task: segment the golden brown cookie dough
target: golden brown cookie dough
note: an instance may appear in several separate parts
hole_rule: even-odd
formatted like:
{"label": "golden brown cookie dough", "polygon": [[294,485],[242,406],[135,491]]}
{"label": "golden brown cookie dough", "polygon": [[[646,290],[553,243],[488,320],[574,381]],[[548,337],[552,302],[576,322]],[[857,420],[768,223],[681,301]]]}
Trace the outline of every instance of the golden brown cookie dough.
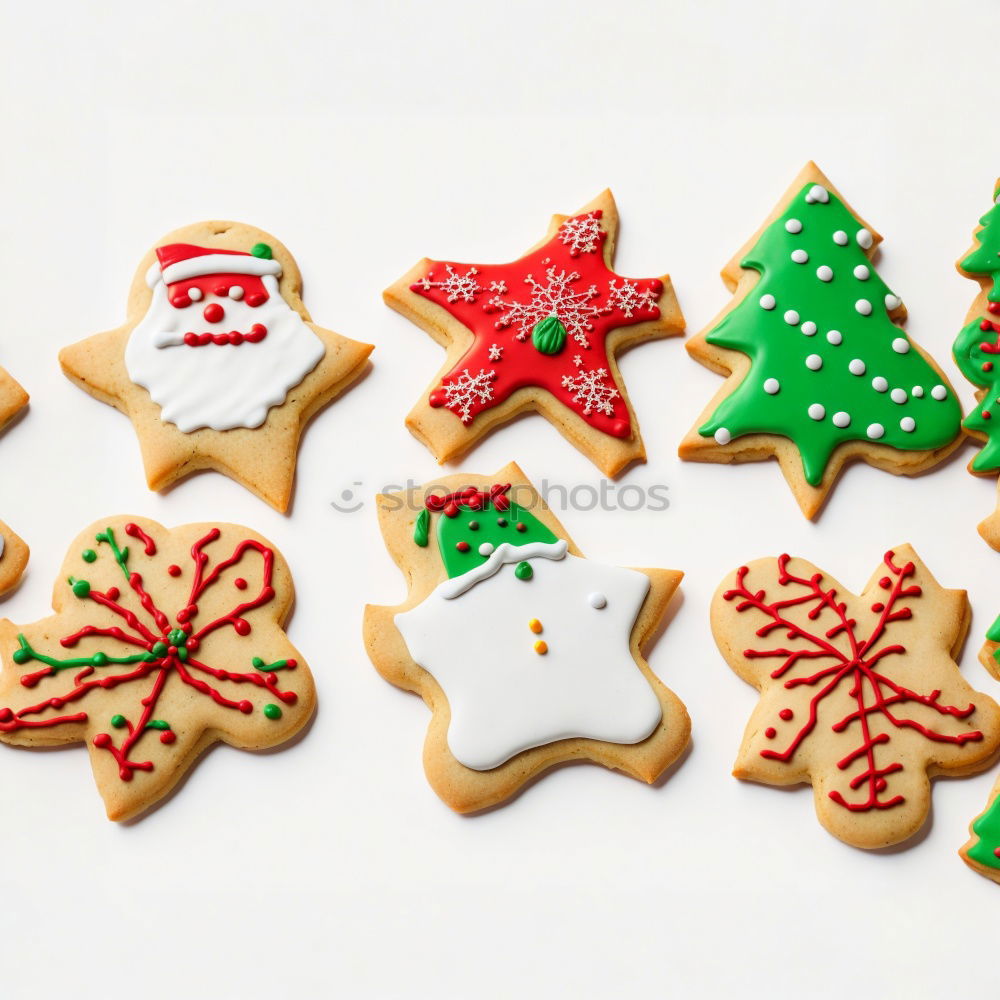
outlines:
{"label": "golden brown cookie dough", "polygon": [[29,559],[29,549],[26,543],[13,532],[4,522],[0,521],[0,597],[13,589],[19,582]]}

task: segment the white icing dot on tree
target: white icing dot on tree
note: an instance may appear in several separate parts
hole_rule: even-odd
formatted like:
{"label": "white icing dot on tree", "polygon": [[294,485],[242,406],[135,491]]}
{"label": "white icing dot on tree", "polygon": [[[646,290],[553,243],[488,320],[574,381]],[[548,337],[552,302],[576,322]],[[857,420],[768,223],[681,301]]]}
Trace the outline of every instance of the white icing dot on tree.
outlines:
{"label": "white icing dot on tree", "polygon": [[870,270],[865,264],[860,264],[855,267],[853,272],[856,279],[860,281],[865,281],[869,279],[870,275]]}
{"label": "white icing dot on tree", "polygon": [[774,395],[778,393],[780,389],[780,384],[778,380],[772,377],[765,380],[763,384],[763,388],[766,393],[770,395]]}
{"label": "white icing dot on tree", "polygon": [[776,305],[775,297],[771,294],[765,294],[760,298],[759,303],[762,308],[769,311],[774,309]]}
{"label": "white icing dot on tree", "polygon": [[825,416],[825,408],[822,404],[814,403],[808,407],[808,413],[809,417],[816,421],[821,421]]}
{"label": "white icing dot on tree", "polygon": [[916,427],[916,423],[913,417],[905,417],[900,420],[900,427],[903,431],[908,433],[914,431]]}
{"label": "white icing dot on tree", "polygon": [[721,427],[714,433],[714,438],[717,443],[721,445],[726,445],[730,443],[731,439],[731,435],[728,429]]}
{"label": "white icing dot on tree", "polygon": [[872,312],[872,305],[870,301],[866,299],[859,299],[855,304],[856,309],[859,314],[866,316],[870,315]]}
{"label": "white icing dot on tree", "polygon": [[841,333],[836,330],[832,330],[827,333],[826,338],[831,345],[838,346],[842,343],[843,338]]}
{"label": "white icing dot on tree", "polygon": [[828,282],[833,281],[834,273],[831,267],[827,265],[821,265],[817,270],[816,274],[821,281]]}
{"label": "white icing dot on tree", "polygon": [[792,252],[791,257],[792,261],[799,264],[804,264],[808,262],[808,253],[802,249],[797,249]]}
{"label": "white icing dot on tree", "polygon": [[872,387],[879,392],[886,392],[888,389],[888,382],[883,376],[876,376],[872,381]]}
{"label": "white icing dot on tree", "polygon": [[823,360],[821,356],[817,354],[812,354],[807,357],[806,362],[806,367],[813,371],[817,371],[821,369],[823,365]]}
{"label": "white icing dot on tree", "polygon": [[784,321],[791,326],[798,325],[800,318],[799,313],[794,310],[789,310],[784,313]]}
{"label": "white icing dot on tree", "polygon": [[848,242],[848,237],[846,232],[842,230],[838,230],[833,235],[833,239],[836,244],[840,246],[846,246]]}
{"label": "white icing dot on tree", "polygon": [[911,390],[911,395],[917,398],[922,398],[924,395],[924,391],[923,387],[919,386],[914,386]]}
{"label": "white icing dot on tree", "polygon": [[867,436],[873,440],[877,440],[884,436],[885,430],[882,424],[878,423],[871,423],[867,429]]}
{"label": "white icing dot on tree", "polygon": [[894,388],[889,395],[892,401],[900,405],[906,402],[908,398],[908,396],[905,390],[901,388]]}
{"label": "white icing dot on tree", "polygon": [[887,293],[884,300],[886,307],[889,311],[899,308],[902,303],[900,298],[892,293]]}
{"label": "white icing dot on tree", "polygon": [[909,341],[902,337],[897,337],[892,342],[892,350],[899,354],[905,354],[909,352],[910,346]]}
{"label": "white icing dot on tree", "polygon": [[865,228],[861,228],[856,235],[856,242],[864,249],[870,249],[874,242],[872,233]]}
{"label": "white icing dot on tree", "polygon": [[488,542],[484,542],[479,546],[478,551],[481,556],[490,556],[494,550],[494,545]]}
{"label": "white icing dot on tree", "polygon": [[588,604],[593,608],[599,610],[605,608],[607,604],[607,598],[603,593],[595,592],[588,595]]}
{"label": "white icing dot on tree", "polygon": [[807,336],[813,336],[817,332],[818,328],[814,322],[810,321],[805,321],[800,328],[802,333]]}
{"label": "white icing dot on tree", "polygon": [[944,385],[938,384],[931,389],[931,394],[934,399],[940,401],[945,399],[947,395],[947,391]]}
{"label": "white icing dot on tree", "polygon": [[839,428],[846,428],[851,423],[851,416],[845,411],[838,411],[833,416],[832,420],[833,424]]}
{"label": "white icing dot on tree", "polygon": [[786,231],[791,234],[799,234],[802,230],[802,222],[793,218],[786,221],[785,226]]}
{"label": "white icing dot on tree", "polygon": [[860,359],[855,358],[851,360],[848,367],[852,375],[859,376],[864,375],[866,371],[866,364]]}
{"label": "white icing dot on tree", "polygon": [[824,204],[829,202],[829,194],[827,190],[820,185],[813,185],[807,193],[805,199],[807,203],[822,203]]}

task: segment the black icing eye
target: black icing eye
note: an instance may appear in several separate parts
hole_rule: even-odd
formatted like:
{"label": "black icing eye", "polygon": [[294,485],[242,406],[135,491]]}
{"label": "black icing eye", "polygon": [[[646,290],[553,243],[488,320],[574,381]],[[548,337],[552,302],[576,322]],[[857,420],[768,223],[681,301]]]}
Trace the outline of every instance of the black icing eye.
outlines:
{"label": "black icing eye", "polygon": [[473,520],[469,522],[468,526],[469,530],[475,531],[479,529],[480,526],[478,521]]}
{"label": "black icing eye", "polygon": [[497,525],[502,528],[507,527],[508,523],[507,519],[501,517],[497,519]]}

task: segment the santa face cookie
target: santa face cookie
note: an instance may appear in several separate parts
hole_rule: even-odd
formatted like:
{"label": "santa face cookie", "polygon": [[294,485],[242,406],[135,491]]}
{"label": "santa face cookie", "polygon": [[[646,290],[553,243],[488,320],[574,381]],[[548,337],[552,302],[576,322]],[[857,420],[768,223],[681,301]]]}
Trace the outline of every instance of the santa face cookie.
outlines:
{"label": "santa face cookie", "polygon": [[712,602],[711,619],[715,640],[732,670],[761,691],[761,698],[747,726],[733,775],[778,786],[811,781],[818,818],[828,831],[848,843],[861,848],[879,848],[905,840],[921,828],[930,809],[930,776],[943,773],[965,774],[984,769],[1000,746],[1000,707],[991,698],[972,689],[959,672],[955,661],[967,631],[970,609],[965,592],[942,589],[908,544],[889,551],[859,597],[807,561],[787,556],[754,561],[723,580]]}
{"label": "santa face cookie", "polygon": [[22,387],[2,368],[0,368],[0,431],[27,405],[29,397]]}
{"label": "santa face cookie", "polygon": [[955,393],[937,365],[896,324],[906,316],[902,302],[879,277],[871,262],[881,238],[859,218],[812,162],[799,175],[765,223],[723,270],[722,277],[735,298],[706,329],[687,344],[690,354],[707,367],[729,377],[678,448],[682,459],[735,464],[775,456],[805,516],[817,515],[844,464],[856,458],[891,472],[912,475],[938,463],[959,444],[961,412]]}
{"label": "santa face cookie", "polygon": [[299,436],[307,420],[361,375],[371,348],[314,325],[302,302],[300,274],[289,252],[269,234],[244,224],[207,221],[166,235],[144,258],[131,287],[126,325],[64,349],[59,357],[66,374],[83,389],[129,414],[139,435],[150,489],[161,490],[197,469],[212,468],[229,475],[283,512],[289,503]]}
{"label": "santa face cookie", "polygon": [[283,557],[265,539],[246,528],[227,524],[190,524],[169,531],[151,520],[115,516],[84,531],[70,548],[53,592],[54,615],[26,626],[0,621],[0,740],[20,746],[47,746],[84,742],[89,749],[93,773],[111,819],[126,821],[166,795],[210,744],[220,741],[248,750],[277,746],[294,736],[311,717],[316,699],[310,671],[281,629],[293,599],[292,579]]}
{"label": "santa face cookie", "polygon": [[414,492],[379,497],[379,514],[387,548],[410,582],[409,598],[397,608],[368,606],[365,616],[365,641],[376,668],[389,682],[420,694],[434,713],[425,745],[424,768],[437,794],[457,812],[476,811],[507,799],[535,775],[566,759],[590,759],[652,783],[681,753],[689,738],[689,721],[682,703],[654,675],[641,655],[683,574],[674,571],[622,569],[585,559],[514,464],[493,477],[457,476]]}
{"label": "santa face cookie", "polygon": [[[1000,179],[994,189],[994,205],[980,218],[973,245],[956,265],[960,273],[979,283],[979,291],[966,317],[966,324],[956,339],[953,349],[954,358],[964,376],[976,387],[976,406],[963,423],[969,435],[982,443],[982,448],[968,465],[969,471],[976,475],[995,476],[1000,472],[1000,411],[1000,285]],[[979,527],[980,534],[995,549],[1000,550],[1000,510],[982,522]]]}
{"label": "santa face cookie", "polygon": [[473,265],[424,259],[383,293],[387,303],[429,333],[448,352],[445,365],[407,419],[407,427],[443,463],[464,454],[490,430],[531,409],[542,413],[607,475],[614,475],[645,454],[634,415],[618,369],[616,353],[636,343],[683,333],[683,319],[667,275],[657,279],[626,279],[612,271],[618,214],[608,190],[572,217],[555,216],[543,241],[516,262],[500,265]]}
{"label": "santa face cookie", "polygon": [[0,597],[13,589],[19,582],[27,564],[29,556],[28,546],[5,524],[0,521]]}

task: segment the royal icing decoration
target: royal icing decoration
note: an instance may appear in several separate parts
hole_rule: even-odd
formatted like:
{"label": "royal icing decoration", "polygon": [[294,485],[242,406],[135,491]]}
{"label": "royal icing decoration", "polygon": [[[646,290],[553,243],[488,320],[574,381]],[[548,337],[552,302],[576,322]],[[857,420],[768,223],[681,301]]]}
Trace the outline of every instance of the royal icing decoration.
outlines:
{"label": "royal icing decoration", "polygon": [[464,425],[472,424],[479,414],[505,401],[519,388],[540,386],[593,427],[619,439],[633,435],[629,414],[611,370],[605,339],[614,329],[659,318],[659,300],[664,288],[658,279],[624,279],[606,266],[603,247],[606,237],[600,209],[566,220],[541,248],[508,265],[472,265],[434,261],[410,289],[442,307],[472,332],[474,343],[428,398],[431,406],[448,408]]}
{"label": "royal icing decoration", "polygon": [[248,252],[174,243],[156,248],[156,260],[145,276],[153,295],[147,313],[130,334],[124,360],[131,380],[146,389],[161,409],[161,418],[186,434],[203,427],[218,431],[261,426],[271,408],[284,402],[289,391],[310,373],[325,355],[323,342],[281,296],[278,281],[282,270],[267,244],[258,243]]}
{"label": "royal icing decoration", "polygon": [[901,305],[869,264],[874,241],[839,198],[820,185],[806,184],[765,230],[740,266],[760,272],[758,284],[706,335],[707,343],[748,355],[751,367],[737,388],[724,399],[698,433],[724,444],[750,434],[774,434],[792,439],[802,456],[804,480],[815,487],[821,482],[829,460],[837,446],[852,441],[875,442],[902,450],[934,450],[955,439],[961,414],[959,404],[932,365],[916,352],[889,315]]}
{"label": "royal icing decoration", "polygon": [[[526,749],[577,736],[629,745],[647,738],[661,720],[660,702],[635,663],[628,644],[632,629],[650,587],[649,577],[636,571],[603,565],[568,554],[566,541],[558,538],[532,514],[508,499],[509,484],[496,484],[488,492],[472,488],[443,496],[431,495],[415,528],[414,543],[425,547],[430,513],[438,515],[437,543],[448,577],[414,608],[396,615],[394,620],[414,660],[434,677],[447,696],[451,718],[446,739],[453,756],[465,766],[480,771],[493,769]],[[566,237],[585,254],[590,243],[578,228]]]}

